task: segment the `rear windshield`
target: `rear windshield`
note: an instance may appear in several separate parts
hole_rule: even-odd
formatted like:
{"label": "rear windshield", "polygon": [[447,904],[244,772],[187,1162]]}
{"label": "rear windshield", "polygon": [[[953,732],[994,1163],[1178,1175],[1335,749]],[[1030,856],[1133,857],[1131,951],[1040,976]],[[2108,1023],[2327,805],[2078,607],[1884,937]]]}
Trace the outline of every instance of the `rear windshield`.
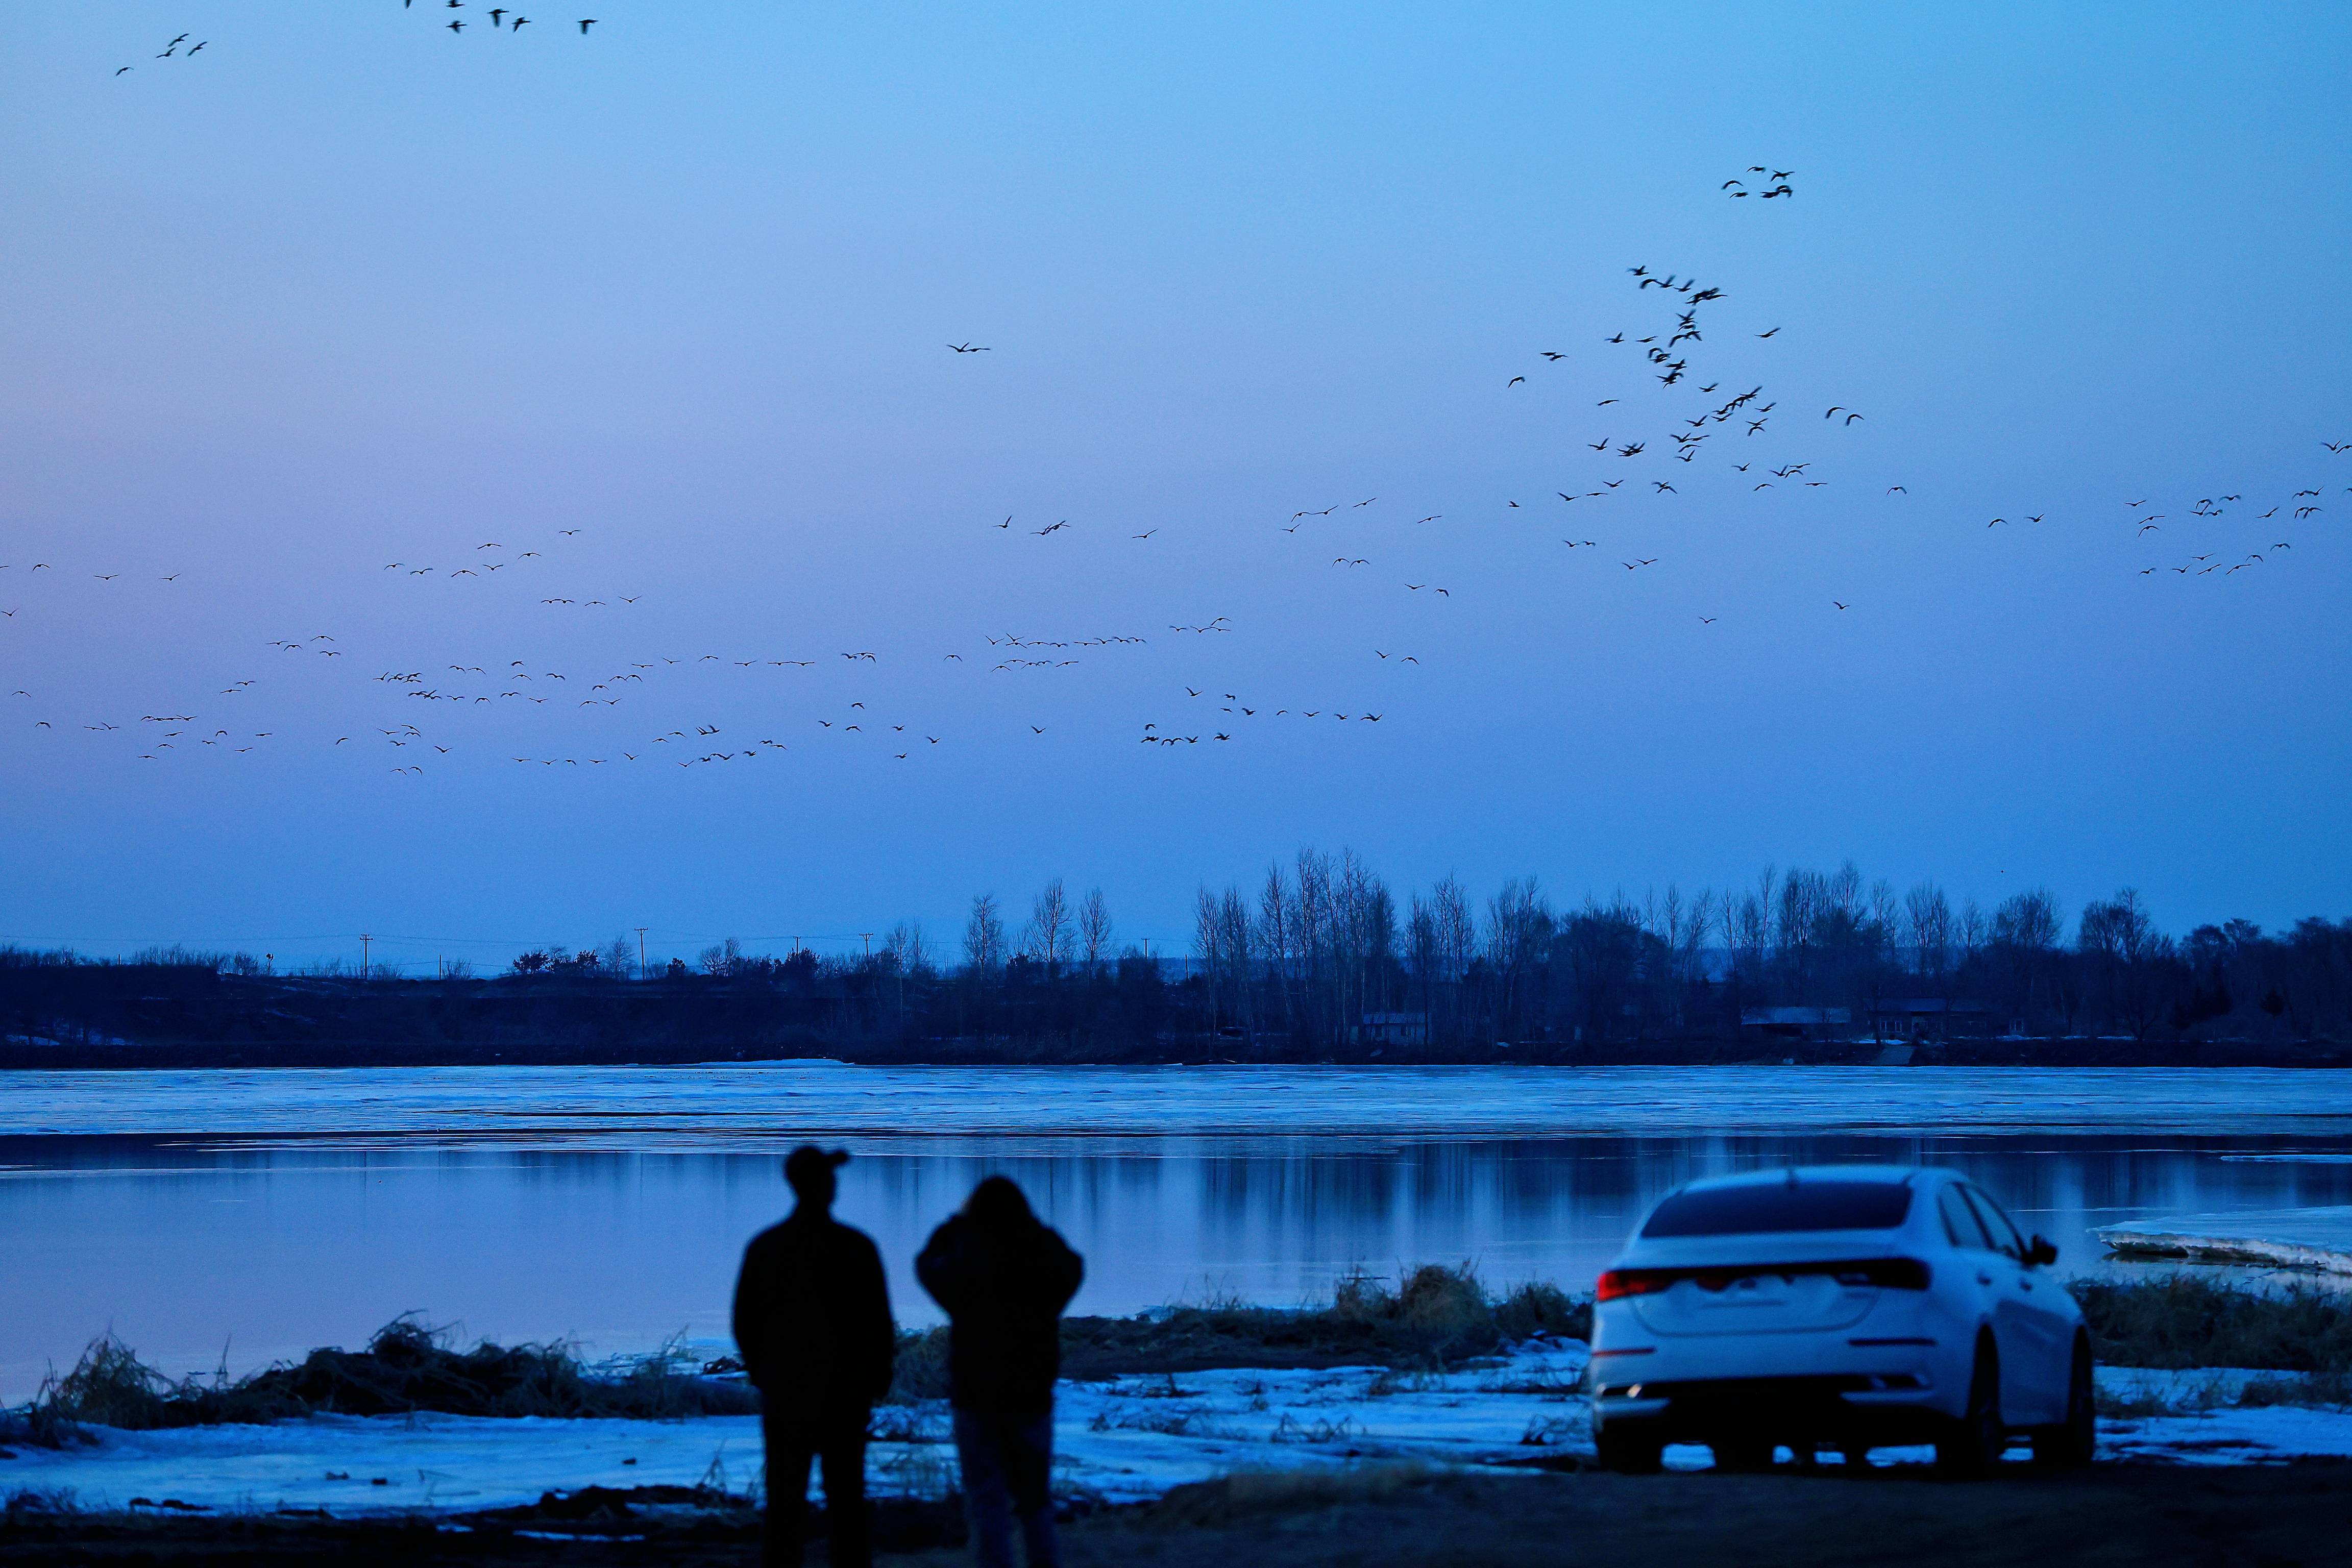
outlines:
{"label": "rear windshield", "polygon": [[1644,1237],[1659,1237],[1893,1228],[1905,1223],[1913,1194],[1909,1184],[1891,1182],[1822,1180],[1707,1188],[1680,1193],[1663,1201],[1640,1232]]}

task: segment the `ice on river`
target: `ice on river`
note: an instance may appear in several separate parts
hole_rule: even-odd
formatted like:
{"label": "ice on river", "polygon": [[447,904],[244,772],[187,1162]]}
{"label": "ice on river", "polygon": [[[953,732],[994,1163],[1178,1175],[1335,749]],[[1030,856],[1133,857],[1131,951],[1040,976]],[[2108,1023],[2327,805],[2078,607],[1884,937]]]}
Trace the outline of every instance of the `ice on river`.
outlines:
{"label": "ice on river", "polygon": [[[530,1503],[548,1490],[707,1482],[740,1490],[758,1477],[761,1448],[756,1419],[731,1417],[668,1422],[478,1418],[421,1414],[411,1417],[317,1417],[261,1426],[221,1426],[142,1433],[100,1430],[98,1443],[53,1452],[21,1447],[0,1464],[0,1492],[68,1490],[83,1508],[124,1508],[140,1499],[219,1510],[325,1509],[334,1513],[455,1513]],[[1111,1502],[1148,1500],[1178,1485],[1231,1472],[1399,1459],[1485,1467],[1592,1454],[1587,1405],[1575,1392],[1585,1364],[1584,1346],[1572,1342],[1526,1346],[1488,1364],[1442,1374],[1397,1373],[1375,1367],[1311,1371],[1214,1371],[1061,1385],[1057,1405],[1057,1483],[1066,1494]],[[2352,1455],[2352,1411],[2225,1408],[2100,1423],[2103,1456],[2212,1463]],[[869,1464],[876,1494],[937,1495],[954,1484],[947,1412],[937,1405],[879,1410]],[[2109,1393],[2195,1395],[2194,1375],[2102,1371]],[[1704,1467],[1704,1448],[1669,1450],[1676,1468]],[[1927,1459],[1927,1450],[1880,1450],[1875,1463]]]}
{"label": "ice on river", "polygon": [[873,1138],[959,1135],[1672,1136],[1750,1131],[2063,1132],[2340,1134],[2352,1126],[2352,1075],[2252,1068],[2074,1069],[1853,1067],[1563,1068],[864,1068],[800,1061],[651,1068],[481,1068],[0,1073],[1,1131],[18,1134],[432,1137],[438,1145],[622,1142],[634,1148],[846,1135]]}
{"label": "ice on river", "polygon": [[2230,1260],[2336,1274],[2352,1274],[2352,1206],[2326,1206],[2282,1210],[2256,1210],[2147,1218],[2100,1227],[2094,1232],[2112,1250],[2126,1256],[2181,1257],[2202,1261]]}

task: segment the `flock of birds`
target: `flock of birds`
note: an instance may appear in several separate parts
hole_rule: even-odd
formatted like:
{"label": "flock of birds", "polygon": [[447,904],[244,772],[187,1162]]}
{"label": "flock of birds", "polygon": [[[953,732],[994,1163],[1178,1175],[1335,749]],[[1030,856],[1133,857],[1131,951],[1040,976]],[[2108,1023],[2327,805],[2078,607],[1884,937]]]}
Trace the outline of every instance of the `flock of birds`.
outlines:
{"label": "flock of birds", "polygon": [[[1707,364],[1727,289],[1640,264],[1626,268],[1635,302],[1664,306],[1661,315],[1602,338],[1599,352],[1629,359],[1632,382],[1593,404],[1610,426],[1581,444],[1598,471],[1537,501],[1497,496],[1500,514],[1570,506],[1580,526],[1559,541],[1569,551],[1601,550],[1609,526],[1584,522],[1634,503],[1690,505],[1677,481],[1710,480],[1752,499],[1770,490],[1790,495],[1831,487],[1832,460],[1818,455],[1764,457],[1792,426],[1806,445],[1858,437],[1869,416],[1838,402],[1815,416],[1788,408],[1761,384],[1738,387]],[[825,666],[854,676],[885,662],[879,648],[746,657],[707,651],[617,658],[606,672],[544,668],[547,659],[480,660],[378,671],[368,681],[403,701],[435,705],[411,714],[492,715],[497,734],[522,731],[499,715],[547,710],[625,721],[656,704],[672,712],[693,701],[740,710],[744,695],[687,683],[709,675],[793,680]],[[954,723],[924,722],[908,704],[890,712],[879,686],[821,709],[804,702],[798,735],[770,722],[766,733],[738,739],[733,722],[630,724],[627,736],[552,747],[499,747],[508,765],[588,767],[663,763],[687,769],[761,759],[802,745],[872,744],[900,763],[948,743]],[[545,612],[601,610],[626,618],[645,595],[565,588],[566,549],[583,531],[566,527],[525,549],[483,539],[455,567],[443,559],[386,561],[377,574],[481,586],[522,581]],[[1183,710],[1139,720],[1139,743],[1165,748],[1224,743],[1268,725],[1381,724],[1389,715],[1360,700],[1306,702],[1180,682]],[[218,719],[249,707],[265,677],[249,675],[218,688],[219,712],[157,711],[70,720],[26,715],[37,731],[71,722],[94,734],[135,736],[134,758],[158,763],[205,751],[247,755],[285,733],[219,725]],[[1131,632],[1040,638],[1006,632],[938,656],[940,663],[1023,678],[1130,653],[1151,640]],[[2212,496],[2168,512],[2146,497],[2126,502],[2131,540],[2158,542],[2239,512],[2264,525],[2305,522],[2323,513],[2324,486],[2307,485],[2257,513],[2241,492]],[[316,738],[331,750],[356,743],[411,753],[387,762],[390,773],[413,779],[480,734],[480,723],[426,725],[407,718]],[[1349,529],[1382,501],[1378,496],[1297,510],[1269,527],[1320,563],[1326,531]],[[2240,558],[2212,549],[2137,568],[2137,575],[2231,576],[2276,559],[2293,544],[2284,537]],[[1589,388],[1593,356],[1553,347],[1502,384],[1507,396],[1549,374],[1571,374]],[[1032,528],[1010,514],[983,527],[1054,550],[1091,531],[1066,517]],[[1730,197],[1789,198],[1795,172],[1754,165],[1721,186]],[[265,644],[306,663],[343,659],[349,651],[330,633]],[[1369,573],[1372,584],[1382,563],[1343,537],[1322,572]],[[1229,615],[1167,626],[1178,637],[1222,637],[1236,629]],[[0,562],[0,597],[12,581],[29,584],[58,563]],[[1391,592],[1451,602],[1453,585],[1399,575]],[[1666,556],[1620,548],[1615,562],[1628,574],[1663,567]],[[1377,661],[1395,670],[1423,665],[1420,653],[1372,647]],[[2044,524],[2048,512],[1992,517],[1986,528]],[[513,32],[530,19],[493,6],[489,25]],[[994,352],[970,340],[944,344],[959,359]],[[1747,342],[1770,342],[1782,329],[1737,329]],[[1040,738],[1051,728],[1024,717],[1013,731]],[[1425,513],[1404,525],[1413,531],[1446,521],[1445,513]],[[1126,534],[1148,549],[1160,528]],[[1853,601],[1829,597],[1828,614],[1850,612]],[[2332,457],[2352,453],[2350,441],[2324,443]],[[1693,612],[1703,627],[1719,625],[1723,614]],[[118,570],[88,574],[107,585],[126,575]],[[158,58],[192,58],[180,53],[184,34]],[[758,693],[765,710],[782,708],[774,693]],[[0,618],[15,622],[22,605],[0,608]],[[42,703],[21,687],[8,700]],[[1909,497],[1899,483],[1883,494]]]}
{"label": "flock of birds", "polygon": [[[492,30],[514,35],[534,23],[534,19],[508,5],[479,8]],[[185,32],[172,39],[154,58],[189,60],[208,46],[208,40],[195,42],[181,51],[194,35]],[[431,5],[428,0],[428,11],[459,12],[470,9],[466,0],[442,0],[439,6]],[[474,25],[464,16],[452,16],[441,25],[458,37]],[[585,17],[572,20],[580,37],[587,37],[601,19]],[[111,73],[117,78],[136,68],[133,65],[123,65]],[[403,0],[403,9],[415,9],[415,0]]]}

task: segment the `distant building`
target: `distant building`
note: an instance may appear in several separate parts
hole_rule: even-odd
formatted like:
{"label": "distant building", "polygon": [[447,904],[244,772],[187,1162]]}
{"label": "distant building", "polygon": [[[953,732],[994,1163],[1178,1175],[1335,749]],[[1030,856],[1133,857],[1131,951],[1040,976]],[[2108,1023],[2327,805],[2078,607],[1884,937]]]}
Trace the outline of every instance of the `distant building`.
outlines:
{"label": "distant building", "polygon": [[1426,1046],[1429,1037],[1429,1015],[1424,1012],[1385,1012],[1361,1014],[1360,1025],[1352,1031],[1354,1044],[1374,1046]]}
{"label": "distant building", "polygon": [[1948,1037],[1954,1018],[1973,1024],[1988,1016],[1989,1009],[1983,1003],[1937,998],[1885,999],[1870,1005],[1869,1013],[1874,1035],[1891,1034],[1904,1038]]}
{"label": "distant building", "polygon": [[1849,1026],[1851,1020],[1851,1009],[1806,1006],[1771,1006],[1742,1008],[1739,1020],[1743,1032],[1752,1031],[1770,1037],[1793,1039],[1817,1037],[1827,1029]]}

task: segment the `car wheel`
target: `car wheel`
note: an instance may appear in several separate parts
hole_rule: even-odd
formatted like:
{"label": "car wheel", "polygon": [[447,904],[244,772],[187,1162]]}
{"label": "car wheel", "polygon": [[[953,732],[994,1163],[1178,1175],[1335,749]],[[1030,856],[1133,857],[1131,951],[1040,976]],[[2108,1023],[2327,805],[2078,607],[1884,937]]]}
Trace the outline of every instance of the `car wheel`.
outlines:
{"label": "car wheel", "polygon": [[2033,1442],[2035,1463],[2045,1468],[2074,1468],[2090,1465],[2095,1449],[2095,1403],[2092,1352],[2086,1339],[2078,1338],[2073,1354],[2065,1419],[2060,1425],[2035,1432]]}
{"label": "car wheel", "polygon": [[1758,1472],[1770,1469],[1774,1463],[1775,1447],[1767,1440],[1749,1437],[1720,1440],[1710,1444],[1716,1468],[1728,1472]]}
{"label": "car wheel", "polygon": [[1663,1441],[1644,1429],[1612,1425],[1601,1427],[1595,1438],[1599,1464],[1602,1468],[1626,1474],[1655,1474],[1662,1469]]}
{"label": "car wheel", "polygon": [[1997,1351],[1989,1338],[1980,1342],[1977,1351],[1966,1414],[1952,1424],[1936,1446],[1938,1468],[1951,1478],[1973,1478],[1987,1475],[1998,1465],[2007,1443],[2000,1409],[2000,1373]]}

